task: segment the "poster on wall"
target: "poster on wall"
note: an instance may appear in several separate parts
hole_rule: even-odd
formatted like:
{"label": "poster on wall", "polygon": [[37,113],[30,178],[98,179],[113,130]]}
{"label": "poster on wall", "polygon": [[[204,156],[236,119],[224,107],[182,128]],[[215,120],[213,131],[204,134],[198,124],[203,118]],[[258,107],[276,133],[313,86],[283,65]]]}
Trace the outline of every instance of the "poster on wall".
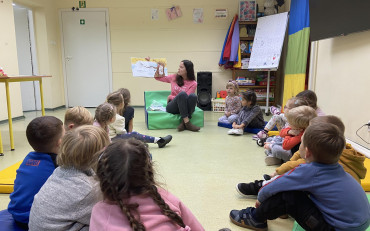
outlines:
{"label": "poster on wall", "polygon": [[239,3],[239,21],[256,21],[256,17],[257,5],[256,0],[240,0]]}
{"label": "poster on wall", "polygon": [[196,23],[203,23],[204,18],[203,17],[203,8],[194,8],[193,11],[193,22]]}
{"label": "poster on wall", "polygon": [[181,11],[180,6],[176,6],[166,9],[166,14],[169,21],[170,19],[170,21],[177,18],[182,16],[182,12]]}
{"label": "poster on wall", "polygon": [[153,20],[154,21],[159,19],[159,10],[157,9],[151,9],[151,20]]}
{"label": "poster on wall", "polygon": [[227,9],[216,9],[215,12],[215,18],[222,19],[226,19],[227,17]]}
{"label": "poster on wall", "polygon": [[164,73],[166,77],[168,75],[167,68],[167,63],[166,58],[155,58],[148,60],[144,58],[131,57],[131,61],[132,73],[134,77],[151,77],[153,78],[155,73],[157,69],[158,63],[162,63],[164,65],[160,65],[159,70],[159,74],[163,74]]}

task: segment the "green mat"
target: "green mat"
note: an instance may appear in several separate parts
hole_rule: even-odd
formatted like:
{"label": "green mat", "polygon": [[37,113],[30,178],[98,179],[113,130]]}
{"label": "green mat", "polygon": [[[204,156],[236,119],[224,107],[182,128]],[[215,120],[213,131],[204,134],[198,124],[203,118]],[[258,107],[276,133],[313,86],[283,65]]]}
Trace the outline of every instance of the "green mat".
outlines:
{"label": "green mat", "polygon": [[[295,220],[294,225],[292,231],[304,231],[304,230]],[[369,202],[370,204],[370,194],[366,194]],[[366,229],[366,231],[370,231],[370,227]]]}
{"label": "green mat", "polygon": [[[169,113],[161,111],[152,111],[148,110],[154,100],[161,104],[165,107],[167,104],[167,98],[170,94],[170,91],[144,91],[145,109],[145,118],[147,127],[149,130],[162,129],[167,129],[176,128],[180,124],[181,118],[179,114],[174,115],[174,114]],[[190,121],[195,125],[200,127],[204,127],[204,112],[200,108],[196,107],[194,112]]]}

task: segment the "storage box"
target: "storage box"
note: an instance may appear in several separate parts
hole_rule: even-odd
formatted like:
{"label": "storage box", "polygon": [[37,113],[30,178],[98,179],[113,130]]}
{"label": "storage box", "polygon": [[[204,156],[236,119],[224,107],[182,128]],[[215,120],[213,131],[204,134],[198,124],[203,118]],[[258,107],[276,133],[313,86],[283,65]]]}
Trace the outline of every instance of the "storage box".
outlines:
{"label": "storage box", "polygon": [[212,108],[213,112],[224,112],[225,110],[225,99],[219,98],[221,99],[214,99],[210,100],[212,101]]}

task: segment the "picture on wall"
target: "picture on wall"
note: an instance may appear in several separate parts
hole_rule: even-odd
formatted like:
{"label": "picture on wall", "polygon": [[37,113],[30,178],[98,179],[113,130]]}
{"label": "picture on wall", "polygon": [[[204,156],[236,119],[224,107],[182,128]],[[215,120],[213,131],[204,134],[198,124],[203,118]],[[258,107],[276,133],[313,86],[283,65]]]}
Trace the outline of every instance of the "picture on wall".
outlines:
{"label": "picture on wall", "polygon": [[239,21],[256,21],[256,18],[257,4],[256,0],[240,0],[239,3]]}

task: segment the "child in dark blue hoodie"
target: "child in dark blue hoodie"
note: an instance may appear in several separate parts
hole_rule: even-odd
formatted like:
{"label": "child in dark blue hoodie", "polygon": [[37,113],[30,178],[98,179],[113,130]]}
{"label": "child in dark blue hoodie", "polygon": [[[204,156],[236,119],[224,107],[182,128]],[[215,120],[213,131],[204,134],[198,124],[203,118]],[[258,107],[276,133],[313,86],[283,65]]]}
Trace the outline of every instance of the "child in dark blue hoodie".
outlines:
{"label": "child in dark blue hoodie", "polygon": [[63,122],[58,118],[51,116],[44,116],[33,119],[28,125],[26,131],[27,140],[34,150],[27,155],[17,171],[16,178],[14,182],[14,191],[10,195],[10,202],[8,206],[8,210],[12,215],[18,225],[23,228],[28,228],[30,210],[35,196],[57,166],[56,161],[56,157],[59,150],[64,132]]}

